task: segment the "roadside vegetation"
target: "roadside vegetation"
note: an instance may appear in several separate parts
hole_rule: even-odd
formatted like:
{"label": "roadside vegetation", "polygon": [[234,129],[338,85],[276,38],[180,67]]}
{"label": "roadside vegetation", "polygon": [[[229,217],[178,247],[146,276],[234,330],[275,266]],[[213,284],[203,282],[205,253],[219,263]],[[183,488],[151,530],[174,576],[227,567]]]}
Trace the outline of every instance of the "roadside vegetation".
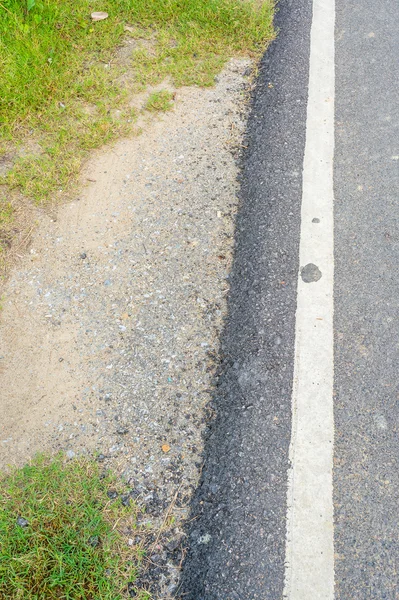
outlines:
{"label": "roadside vegetation", "polygon": [[134,539],[140,510],[124,493],[123,485],[108,473],[102,473],[98,463],[82,459],[66,460],[60,455],[52,459],[40,456],[21,469],[0,476],[0,597],[9,600],[65,599],[76,600],[120,600],[131,597],[141,600],[147,600],[151,597],[147,591],[136,588],[135,582],[145,553],[140,545],[129,545],[125,534],[127,530]]}
{"label": "roadside vegetation", "polygon": [[[165,80],[175,87],[186,85],[210,86],[228,57],[242,54],[258,57],[273,37],[273,0],[109,0],[0,0],[0,249],[5,250],[10,247],[26,212],[26,200],[42,206],[61,198],[76,179],[82,164],[89,151],[122,135],[140,131],[136,125],[138,111],[131,106],[131,96]],[[164,111],[172,107],[172,98],[165,93],[148,98],[144,111]],[[91,19],[92,11],[105,11],[109,17],[99,21]],[[30,229],[29,214],[23,227]]]}
{"label": "roadside vegetation", "polygon": [[147,100],[145,104],[145,109],[149,111],[158,111],[165,112],[169,110],[173,107],[173,100],[174,94],[166,90],[162,90],[160,91],[151,93]]}
{"label": "roadside vegetation", "polygon": [[[172,90],[184,85],[210,86],[229,57],[243,55],[259,58],[273,37],[273,0],[0,0],[0,278],[12,253],[22,252],[37,219],[36,207],[47,207],[66,197],[73,189],[83,163],[91,151],[122,136],[141,133],[137,119],[173,109],[175,94]],[[12,600],[64,599],[77,600],[120,600],[131,597],[148,600],[150,594],[138,586],[137,578],[145,557],[144,547],[135,541],[141,510],[132,500],[126,500],[123,483],[102,470],[99,462],[83,459],[67,460],[63,455],[52,457],[37,457],[24,467],[0,475],[0,597]],[[93,20],[93,11],[107,12],[103,20]],[[139,109],[134,99],[140,93],[145,97]],[[126,531],[133,537],[128,541]]]}

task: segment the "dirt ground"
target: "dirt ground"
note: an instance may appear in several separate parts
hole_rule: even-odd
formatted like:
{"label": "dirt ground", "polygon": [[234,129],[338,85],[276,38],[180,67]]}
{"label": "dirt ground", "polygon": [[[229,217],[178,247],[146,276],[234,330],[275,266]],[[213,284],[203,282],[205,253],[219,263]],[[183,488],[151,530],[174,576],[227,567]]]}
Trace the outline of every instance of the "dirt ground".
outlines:
{"label": "dirt ground", "polygon": [[[30,249],[13,271],[5,287],[0,320],[0,387],[1,401],[0,468],[24,462],[37,452],[65,451],[70,458],[81,453],[93,454],[126,478],[142,494],[158,505],[155,518],[172,503],[177,525],[187,517],[190,495],[198,480],[201,465],[202,437],[218,354],[218,336],[225,316],[228,276],[232,258],[234,216],[237,208],[236,153],[242,139],[245,117],[245,97],[248,86],[249,60],[231,60],[212,89],[184,88],[177,90],[174,110],[144,125],[142,135],[124,140],[93,155],[82,175],[81,193],[73,201],[60,207],[56,216],[43,215],[34,233]],[[170,586],[174,586],[172,573],[165,581]]]}

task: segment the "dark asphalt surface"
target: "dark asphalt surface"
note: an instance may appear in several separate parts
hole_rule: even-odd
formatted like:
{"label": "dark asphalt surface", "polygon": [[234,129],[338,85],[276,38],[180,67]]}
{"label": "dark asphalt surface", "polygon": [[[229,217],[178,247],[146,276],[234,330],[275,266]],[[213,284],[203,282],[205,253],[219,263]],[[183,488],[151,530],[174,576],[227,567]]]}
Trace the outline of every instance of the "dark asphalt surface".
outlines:
{"label": "dark asphalt surface", "polygon": [[228,322],[222,338],[223,362],[214,400],[217,415],[208,436],[202,481],[194,502],[193,515],[197,517],[189,533],[191,549],[184,570],[181,595],[185,600],[234,600],[277,599],[282,597],[284,573],[288,453],[291,430],[291,400],[293,369],[296,292],[298,267],[300,213],[308,76],[310,19],[311,3],[307,0],[292,2],[282,0],[277,18],[280,34],[263,61],[248,127],[248,150],[244,158],[241,185],[242,207],[237,220],[235,261],[232,273]]}
{"label": "dark asphalt surface", "polygon": [[396,0],[387,0],[377,5],[369,0],[345,2],[338,0],[336,20],[336,140],[335,163],[335,348],[335,516],[336,600],[399,599],[399,162],[391,157],[399,155],[399,7]]}
{"label": "dark asphalt surface", "polygon": [[[208,432],[202,481],[193,502],[188,555],[184,566],[180,596],[183,600],[283,600],[288,454],[291,431],[291,409],[302,174],[305,134],[311,16],[311,0],[280,1],[276,22],[281,32],[264,57],[253,101],[242,168],[241,187],[242,206],[237,220],[235,260],[232,273],[228,318],[222,340],[222,362],[214,399],[215,418]],[[369,0],[336,0],[336,141],[334,176],[335,200],[335,443],[334,476],[336,600],[399,599],[399,294],[399,159],[399,111],[398,78],[399,52],[399,14],[397,1],[389,0],[377,6]]]}

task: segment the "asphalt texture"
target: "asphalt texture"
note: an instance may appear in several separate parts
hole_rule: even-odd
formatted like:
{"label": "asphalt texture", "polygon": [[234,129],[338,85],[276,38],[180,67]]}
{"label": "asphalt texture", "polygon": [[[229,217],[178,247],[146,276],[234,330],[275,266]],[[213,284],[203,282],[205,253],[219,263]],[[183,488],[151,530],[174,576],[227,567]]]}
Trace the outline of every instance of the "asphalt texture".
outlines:
{"label": "asphalt texture", "polygon": [[190,550],[184,566],[180,594],[186,600],[236,600],[275,599],[283,597],[288,456],[291,431],[291,404],[294,346],[295,311],[299,262],[299,234],[310,40],[311,1],[301,0],[295,2],[281,1],[275,22],[281,32],[263,59],[248,125],[247,140],[248,149],[243,158],[241,181],[241,209],[237,218],[235,260],[230,279],[229,317],[222,338],[222,362],[214,399],[215,418],[208,433],[203,474],[192,508],[193,521],[189,533]]}
{"label": "asphalt texture", "polygon": [[[303,159],[305,139],[312,1],[281,1],[275,22],[280,32],[262,62],[249,120],[241,177],[241,206],[236,225],[236,245],[229,303],[229,315],[222,338],[222,362],[214,396],[215,417],[208,430],[202,478],[192,506],[192,519],[188,533],[190,546],[183,570],[180,596],[186,600],[281,600],[283,596],[286,525],[288,454],[291,432],[291,409]],[[335,431],[334,478],[335,550],[335,600],[393,600],[399,598],[399,388],[397,374],[399,354],[399,131],[398,69],[399,61],[399,13],[395,0],[376,5],[369,0],[336,1],[336,65],[334,194],[335,198],[334,236],[335,250],[334,311],[335,359],[334,398]]]}
{"label": "asphalt texture", "polygon": [[399,347],[399,106],[398,86],[399,78],[399,12],[396,0],[387,0],[377,6],[369,0],[346,2],[338,0],[336,19],[336,138],[335,161],[335,348],[335,508],[336,600],[399,599],[399,387],[398,383]]}

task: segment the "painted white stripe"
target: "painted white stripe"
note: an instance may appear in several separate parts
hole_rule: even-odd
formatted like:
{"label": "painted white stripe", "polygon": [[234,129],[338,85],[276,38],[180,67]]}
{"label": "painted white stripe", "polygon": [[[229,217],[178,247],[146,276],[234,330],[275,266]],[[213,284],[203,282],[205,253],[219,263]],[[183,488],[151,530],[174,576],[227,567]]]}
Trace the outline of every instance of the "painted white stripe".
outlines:
{"label": "painted white stripe", "polygon": [[[311,33],[309,90],[307,113],[305,154],[304,158],[300,250],[300,264],[302,268],[311,263],[317,266],[322,274],[320,280],[306,283],[299,274],[297,304],[294,378],[292,406],[292,436],[290,450],[291,469],[289,474],[285,586],[284,597],[290,600],[334,600],[333,497],[332,474],[334,430],[333,413],[333,168],[334,144],[334,36],[335,14],[334,0],[314,0]],[[320,223],[312,222],[315,217]]]}

